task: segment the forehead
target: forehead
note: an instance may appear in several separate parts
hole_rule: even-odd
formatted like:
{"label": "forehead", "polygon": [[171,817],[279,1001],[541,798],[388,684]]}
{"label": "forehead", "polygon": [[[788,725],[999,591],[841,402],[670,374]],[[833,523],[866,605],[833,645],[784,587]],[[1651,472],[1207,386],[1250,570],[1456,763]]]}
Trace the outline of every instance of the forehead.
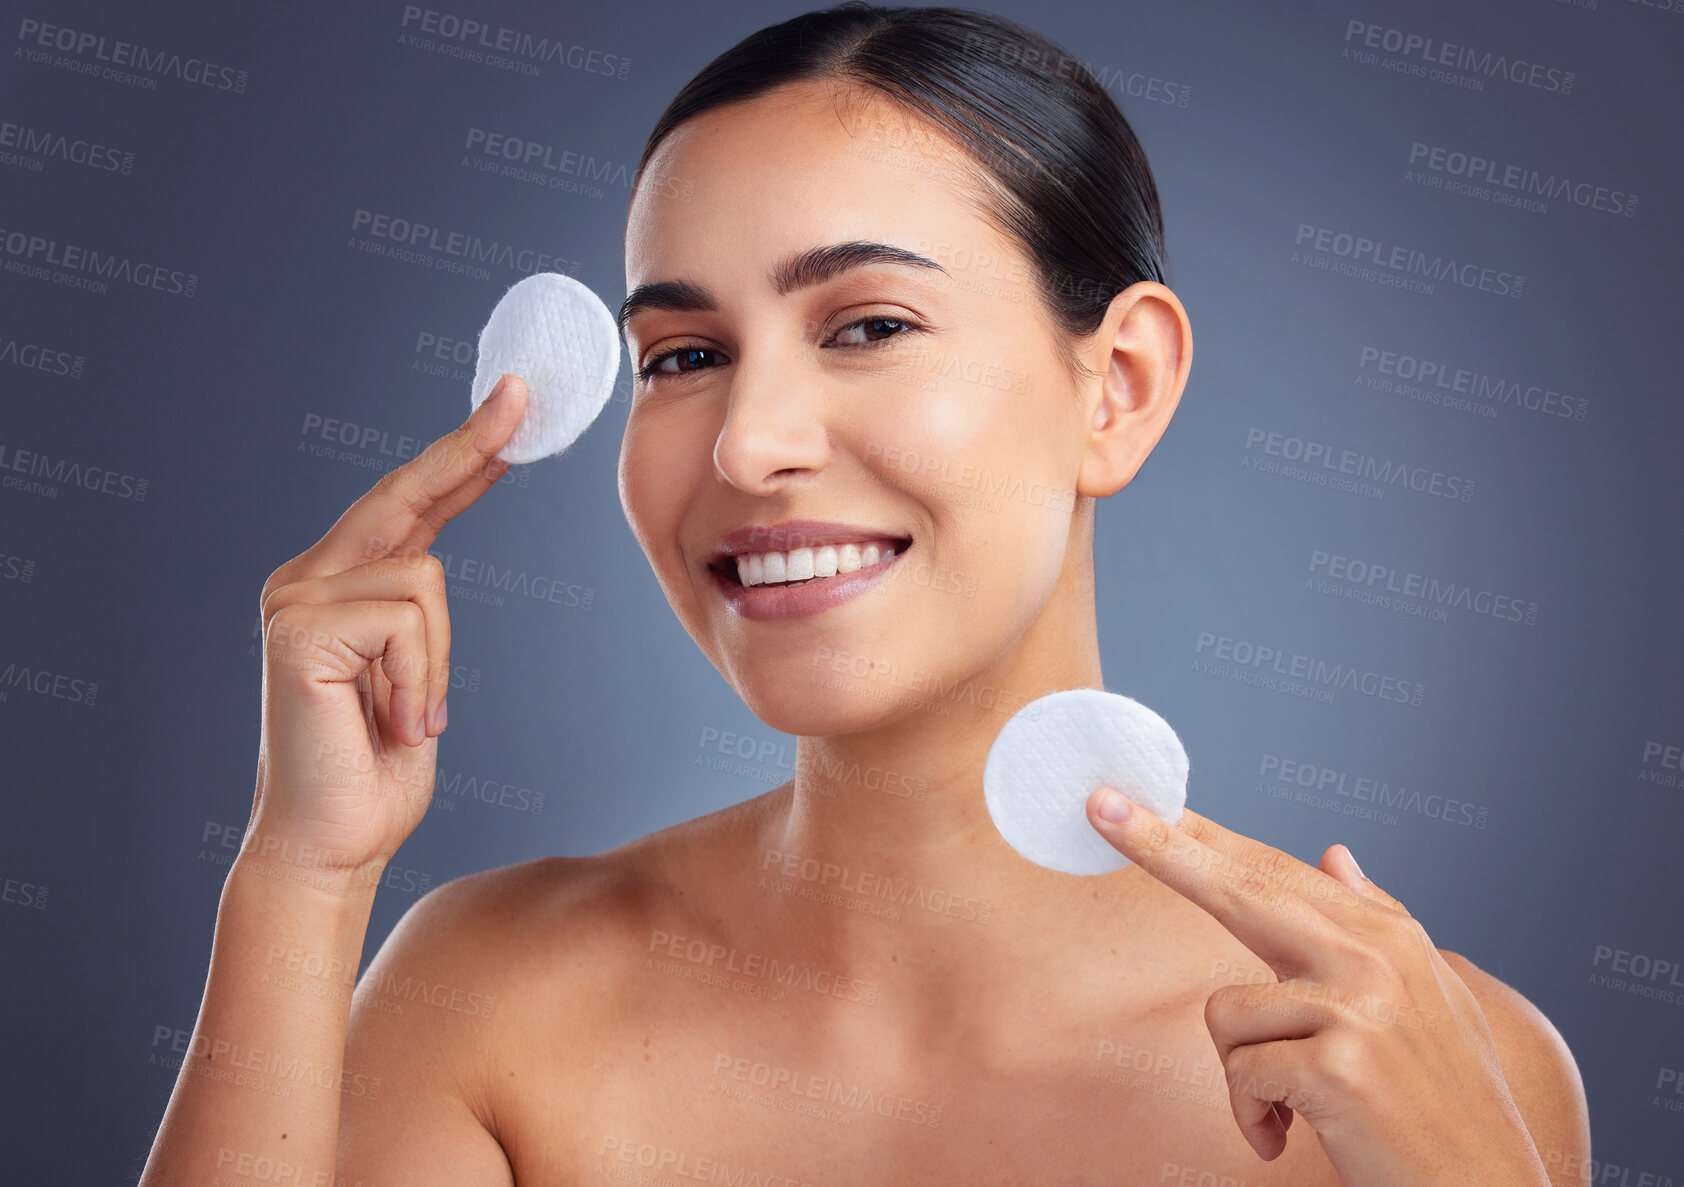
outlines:
{"label": "forehead", "polygon": [[878,93],[839,90],[834,82],[802,80],[749,101],[715,109],[683,123],[665,139],[646,167],[629,212],[626,236],[627,287],[749,264],[763,277],[764,263],[819,244],[861,240],[885,242],[940,259],[943,251],[1011,251],[1012,245],[990,226],[976,206],[980,173],[962,149],[933,126],[904,112]]}

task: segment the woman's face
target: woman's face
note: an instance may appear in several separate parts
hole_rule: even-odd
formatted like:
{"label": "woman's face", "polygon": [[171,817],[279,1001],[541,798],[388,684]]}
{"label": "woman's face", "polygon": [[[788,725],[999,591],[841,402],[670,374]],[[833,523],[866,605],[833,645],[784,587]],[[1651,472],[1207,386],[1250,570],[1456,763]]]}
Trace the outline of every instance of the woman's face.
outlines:
{"label": "woman's face", "polygon": [[[663,142],[635,193],[627,226],[627,289],[677,280],[705,290],[707,309],[693,298],[630,303],[626,330],[633,370],[656,369],[635,382],[618,471],[622,505],[665,593],[685,628],[758,717],[786,733],[827,736],[879,725],[965,681],[1009,671],[1011,652],[1055,593],[1071,541],[1077,476],[1091,418],[1056,350],[1055,331],[1035,295],[1028,257],[978,217],[961,190],[958,149],[878,102],[833,106],[831,86],[803,83],[687,121]],[[842,574],[804,588],[803,599],[864,586],[819,612],[789,616],[791,596],[736,584],[737,564],[715,554],[726,534],[796,520],[853,524],[857,532],[754,534],[745,546],[759,553],[814,546],[844,538],[911,541],[869,582]],[[800,252],[853,241],[890,245],[942,267],[880,262],[791,278],[778,270]]]}

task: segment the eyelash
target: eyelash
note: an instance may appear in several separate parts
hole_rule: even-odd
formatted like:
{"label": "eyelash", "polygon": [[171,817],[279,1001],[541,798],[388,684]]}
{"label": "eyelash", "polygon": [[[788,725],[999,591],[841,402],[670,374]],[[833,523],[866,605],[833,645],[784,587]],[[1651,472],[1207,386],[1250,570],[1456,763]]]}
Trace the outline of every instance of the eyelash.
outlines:
{"label": "eyelash", "polygon": [[[923,332],[923,326],[906,318],[895,316],[870,315],[845,324],[836,332],[841,333],[874,322],[891,322],[901,325],[903,329],[880,339],[854,344],[843,349],[870,349],[884,345],[909,332],[914,333]],[[656,374],[675,375],[692,374],[708,367],[696,368],[688,372],[668,373],[657,370],[666,359],[693,351],[716,353],[713,348],[696,346],[679,346],[664,351],[650,359],[648,363],[637,371],[638,378],[647,384]]]}

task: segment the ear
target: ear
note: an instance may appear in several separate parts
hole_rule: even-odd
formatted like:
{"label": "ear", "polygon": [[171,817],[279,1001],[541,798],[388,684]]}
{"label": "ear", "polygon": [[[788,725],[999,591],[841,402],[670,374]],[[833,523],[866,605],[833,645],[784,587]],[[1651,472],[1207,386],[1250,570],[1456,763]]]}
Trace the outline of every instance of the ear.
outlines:
{"label": "ear", "polygon": [[1190,370],[1192,351],[1191,323],[1179,299],[1167,286],[1155,281],[1140,281],[1116,295],[1103,322],[1078,355],[1098,375],[1086,381],[1085,415],[1089,433],[1076,483],[1076,493],[1094,497],[1108,497],[1131,481],[1163,434],[1177,406]]}

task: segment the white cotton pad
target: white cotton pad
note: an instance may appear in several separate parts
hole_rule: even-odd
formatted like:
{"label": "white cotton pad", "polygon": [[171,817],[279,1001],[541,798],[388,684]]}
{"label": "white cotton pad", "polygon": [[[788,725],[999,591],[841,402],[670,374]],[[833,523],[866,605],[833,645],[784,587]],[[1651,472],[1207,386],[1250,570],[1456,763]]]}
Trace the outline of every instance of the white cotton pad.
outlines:
{"label": "white cotton pad", "polygon": [[477,409],[504,373],[518,374],[529,390],[522,419],[496,457],[514,464],[528,463],[563,451],[577,439],[605,407],[617,379],[621,348],[616,320],[602,300],[583,283],[559,273],[534,273],[510,287],[496,305],[479,337],[477,364],[471,392],[471,407]]}
{"label": "white cotton pad", "polygon": [[1084,875],[1109,872],[1130,864],[1086,819],[1086,801],[1096,788],[1109,785],[1173,825],[1179,821],[1185,802],[1190,761],[1176,733],[1160,715],[1134,699],[1098,689],[1082,688],[1051,693],[1025,705],[1008,720],[990,747],[983,778],[985,799],[991,818],[1004,839],[1023,857],[1055,871]]}

